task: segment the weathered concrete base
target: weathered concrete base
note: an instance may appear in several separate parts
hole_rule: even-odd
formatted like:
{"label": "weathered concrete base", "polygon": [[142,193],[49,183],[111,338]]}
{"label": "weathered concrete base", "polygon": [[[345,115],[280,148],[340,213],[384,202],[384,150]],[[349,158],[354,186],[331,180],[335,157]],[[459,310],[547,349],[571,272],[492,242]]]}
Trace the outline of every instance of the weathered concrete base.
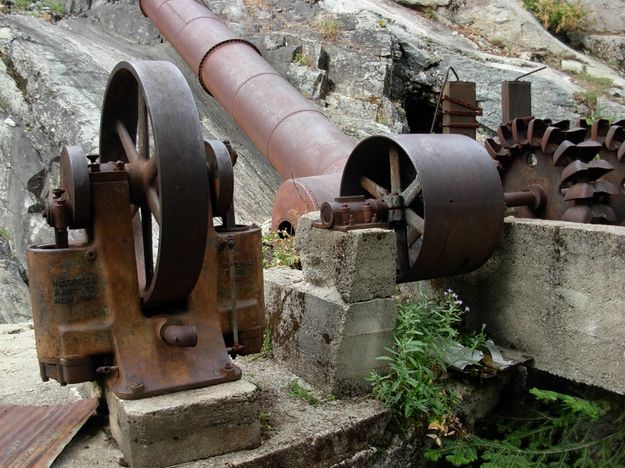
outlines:
{"label": "weathered concrete base", "polygon": [[395,231],[379,229],[367,229],[344,232],[315,228],[312,222],[318,218],[319,213],[308,213],[300,218],[296,239],[302,262],[303,271],[280,268],[265,271],[265,302],[268,322],[271,329],[274,354],[288,369],[318,388],[337,396],[367,392],[370,384],[365,380],[372,370],[384,371],[384,363],[376,358],[387,353],[386,348],[391,347],[396,319],[396,305],[391,296],[396,292],[395,279]]}
{"label": "weathered concrete base", "polygon": [[127,460],[134,467],[161,467],[256,447],[260,444],[259,393],[256,386],[244,380],[139,400],[121,400],[109,391],[105,391],[110,414],[111,431]]}
{"label": "weathered concrete base", "polygon": [[304,281],[302,271],[285,268],[275,268],[265,271],[265,302],[272,335],[273,352],[275,357],[284,364],[286,368],[318,388],[337,396],[364,392],[368,390],[369,384],[365,379],[373,369],[383,371],[384,365],[377,357],[386,354],[385,348],[391,347],[396,317],[395,301],[391,298],[380,298],[350,304],[343,302],[335,289],[317,287]]}
{"label": "weathered concrete base", "polygon": [[490,260],[479,270],[468,275],[440,280],[432,284],[441,288],[452,287],[471,308],[470,321],[478,330],[485,323],[487,333],[495,338],[496,342],[522,350],[533,356],[536,368],[571,380],[600,387],[621,394],[625,393],[625,227],[586,225],[561,222],[508,218],[496,251]]}

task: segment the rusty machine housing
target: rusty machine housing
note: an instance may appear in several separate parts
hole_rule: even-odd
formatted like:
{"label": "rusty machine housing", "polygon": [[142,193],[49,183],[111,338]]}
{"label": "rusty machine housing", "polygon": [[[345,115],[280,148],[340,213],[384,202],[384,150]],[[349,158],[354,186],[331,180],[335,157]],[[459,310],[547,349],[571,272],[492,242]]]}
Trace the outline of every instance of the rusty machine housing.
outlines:
{"label": "rusty machine housing", "polygon": [[[259,352],[262,342],[264,315],[260,227],[236,225],[234,217],[232,167],[235,155],[229,145],[217,140],[204,142],[193,97],[179,69],[167,62],[121,62],[111,74],[104,100],[101,125],[100,155],[85,156],[80,147],[64,147],[61,157],[61,183],[48,200],[44,215],[55,231],[55,243],[31,246],[27,254],[38,357],[43,380],[54,379],[63,384],[101,379],[121,398],[132,399],[239,379],[242,371],[232,363],[230,355]],[[85,229],[87,242],[69,242],[68,229]]]}

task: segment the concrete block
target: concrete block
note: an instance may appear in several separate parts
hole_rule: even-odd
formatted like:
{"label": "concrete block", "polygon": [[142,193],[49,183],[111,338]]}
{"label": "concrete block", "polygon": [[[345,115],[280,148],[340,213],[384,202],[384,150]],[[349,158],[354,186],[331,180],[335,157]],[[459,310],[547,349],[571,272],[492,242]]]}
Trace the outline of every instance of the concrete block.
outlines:
{"label": "concrete block", "polygon": [[396,317],[396,306],[393,298],[380,298],[354,303],[345,303],[335,288],[319,287],[305,281],[303,272],[284,268],[276,268],[265,271],[265,303],[272,334],[273,352],[277,359],[284,363],[289,370],[325,392],[340,396],[368,391],[369,385],[365,379],[373,369],[383,371],[384,364],[376,358],[387,353],[385,349],[391,346]]}
{"label": "concrete block", "polygon": [[621,227],[578,224],[550,221],[508,218],[496,251],[490,260],[480,269],[470,274],[435,282],[440,288],[452,287],[471,308],[470,320],[477,329],[485,322],[488,331],[498,342],[524,351],[533,356],[537,368],[568,379],[600,387],[621,394],[625,394],[625,248],[625,229]]}
{"label": "concrete block", "polygon": [[395,256],[395,234],[393,230],[377,229],[366,229],[344,232],[315,228],[312,223],[319,218],[319,212],[303,215],[299,221],[296,240],[302,262],[304,280],[314,285],[324,287],[335,287],[344,301],[349,303],[387,297],[396,293],[395,280],[396,275]]}
{"label": "concrete block", "polygon": [[120,400],[110,390],[105,392],[110,414],[111,431],[126,459],[134,467],[162,467],[245,449],[260,446],[260,432],[258,391],[256,386],[244,380],[228,383],[138,400]]}

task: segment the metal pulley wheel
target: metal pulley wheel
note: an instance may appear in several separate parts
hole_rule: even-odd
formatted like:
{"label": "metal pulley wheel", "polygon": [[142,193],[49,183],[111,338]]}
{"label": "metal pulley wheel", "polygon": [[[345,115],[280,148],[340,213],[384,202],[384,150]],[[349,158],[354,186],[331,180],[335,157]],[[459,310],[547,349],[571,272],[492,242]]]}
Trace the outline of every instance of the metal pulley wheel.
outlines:
{"label": "metal pulley wheel", "polygon": [[389,220],[397,235],[397,282],[407,282],[472,271],[482,265],[491,255],[502,227],[504,207],[503,193],[500,180],[494,164],[482,147],[472,139],[461,135],[429,135],[411,134],[375,136],[363,140],[353,151],[346,165],[341,183],[341,196],[361,195],[385,201],[389,208]]}
{"label": "metal pulley wheel", "polygon": [[205,147],[206,161],[212,183],[210,184],[211,194],[212,216],[226,216],[232,205],[233,199],[234,186],[233,163],[230,151],[224,142],[216,140],[210,140],[204,142]]}
{"label": "metal pulley wheel", "polygon": [[[101,162],[123,161],[128,174],[135,232],[135,246],[139,280],[144,304],[156,304],[184,299],[189,295],[195,285],[201,271],[206,243],[209,213],[209,185],[202,134],[197,111],[191,91],[182,74],[172,63],[160,61],[132,61],[119,63],[111,75],[106,89],[101,120],[100,149]],[[159,224],[158,248],[155,260],[153,254],[152,218]]]}
{"label": "metal pulley wheel", "polygon": [[73,229],[80,229],[89,227],[91,203],[90,201],[91,193],[89,178],[89,173],[86,156],[80,146],[65,146],[62,150],[60,158],[60,186],[64,191],[65,204],[69,207],[71,220],[69,227]]}

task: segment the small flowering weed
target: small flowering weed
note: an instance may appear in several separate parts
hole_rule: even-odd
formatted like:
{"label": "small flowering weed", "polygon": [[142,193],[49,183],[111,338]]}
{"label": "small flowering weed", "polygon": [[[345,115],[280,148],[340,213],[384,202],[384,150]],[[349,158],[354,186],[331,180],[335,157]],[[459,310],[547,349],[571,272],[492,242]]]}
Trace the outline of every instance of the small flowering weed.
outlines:
{"label": "small flowering weed", "polygon": [[459,401],[458,395],[446,385],[447,375],[444,357],[446,350],[459,339],[460,334],[457,328],[463,313],[469,309],[453,291],[447,290],[442,297],[436,299],[422,292],[418,301],[399,301],[397,325],[395,331],[393,348],[387,350],[389,354],[378,359],[388,362],[389,373],[383,375],[373,372],[368,379],[372,384],[372,392],[384,405],[397,415],[408,419],[424,415],[431,421],[441,421],[451,414],[453,408]]}

